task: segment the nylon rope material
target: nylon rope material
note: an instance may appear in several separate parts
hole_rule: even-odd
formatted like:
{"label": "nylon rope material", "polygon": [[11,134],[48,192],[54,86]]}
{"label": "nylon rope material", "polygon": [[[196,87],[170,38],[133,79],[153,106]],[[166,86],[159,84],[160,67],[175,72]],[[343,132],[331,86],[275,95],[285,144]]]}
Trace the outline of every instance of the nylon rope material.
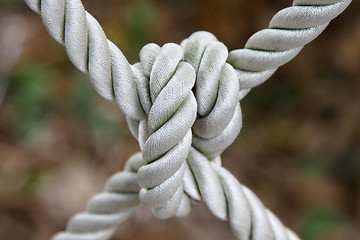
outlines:
{"label": "nylon rope material", "polygon": [[[141,153],[134,156],[136,160],[129,160],[130,167],[117,174],[123,183],[117,182],[120,187],[111,184],[113,178],[110,179],[104,192],[91,199],[85,212],[75,216],[70,220],[66,231],[56,235],[53,239],[109,239],[117,226],[129,216],[132,208],[140,202],[149,207],[158,218],[164,219],[176,216],[185,216],[191,211],[191,201],[203,201],[214,215],[220,219],[229,221],[235,236],[239,239],[299,239],[296,235],[286,228],[260,201],[250,190],[242,186],[228,171],[221,167],[220,155],[237,137],[242,126],[242,115],[239,101],[254,87],[266,81],[279,67],[294,58],[305,45],[319,36],[333,18],[339,15],[350,4],[352,0],[295,0],[292,7],[285,8],[276,14],[271,21],[269,28],[255,33],[247,42],[245,48],[228,52],[227,47],[209,32],[196,32],[180,44],[170,43],[161,47],[155,44],[148,44],[140,51],[140,62],[130,65],[126,58],[117,46],[109,41],[100,25],[92,15],[86,12],[80,0],[25,0],[29,7],[41,16],[46,29],[55,40],[64,45],[71,61],[79,70],[88,74],[95,89],[100,95],[109,100],[115,100],[126,116],[131,133],[139,142]],[[136,167],[132,166],[133,161],[137,163]]]}
{"label": "nylon rope material", "polygon": [[[217,199],[222,199],[216,203],[217,207],[226,214],[224,219],[229,220],[233,232],[237,239],[264,239],[299,240],[299,238],[290,230],[283,226],[279,219],[269,210],[265,208],[253,192],[244,186],[241,185],[238,181],[231,173],[221,166],[221,159],[215,159],[211,162],[199,152],[192,148],[186,164],[184,181],[184,185],[188,186],[187,193],[194,201],[204,201],[207,206],[211,207]],[[131,214],[135,206],[139,205],[139,189],[136,178],[136,173],[142,166],[146,165],[141,153],[137,153],[130,157],[125,166],[123,171],[116,173],[110,177],[105,186],[104,192],[98,194],[92,197],[89,201],[86,208],[86,212],[79,213],[73,216],[68,223],[66,231],[57,233],[52,239],[55,240],[66,240],[70,239],[85,240],[97,240],[108,239],[112,236],[118,225],[124,222]],[[181,206],[185,211],[189,211],[191,204]],[[199,188],[195,187],[194,182],[203,183],[198,185]]]}

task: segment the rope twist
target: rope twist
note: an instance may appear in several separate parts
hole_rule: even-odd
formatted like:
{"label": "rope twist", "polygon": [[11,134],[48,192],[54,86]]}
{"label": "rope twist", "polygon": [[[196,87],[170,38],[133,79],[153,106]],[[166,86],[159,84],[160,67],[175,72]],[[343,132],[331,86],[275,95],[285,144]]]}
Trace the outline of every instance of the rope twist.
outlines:
{"label": "rope twist", "polygon": [[245,48],[229,52],[225,45],[217,40],[215,36],[207,32],[196,32],[179,44],[169,43],[161,47],[152,43],[143,47],[140,53],[140,61],[132,66],[117,46],[107,39],[100,25],[92,15],[86,12],[80,0],[25,0],[29,7],[42,16],[45,27],[54,39],[65,46],[68,55],[73,64],[81,71],[89,74],[93,86],[100,95],[109,100],[115,100],[126,116],[130,131],[139,142],[141,153],[129,159],[123,171],[116,174],[108,180],[104,192],[93,197],[87,205],[86,212],[75,215],[68,223],[67,230],[54,236],[55,240],[76,239],[109,239],[118,225],[129,217],[134,207],[141,203],[151,208],[155,216],[162,219],[185,216],[191,211],[191,201],[203,201],[214,215],[220,219],[229,221],[235,236],[239,239],[299,239],[296,235],[285,227],[260,201],[249,189],[241,185],[227,170],[222,167],[220,154],[237,138],[242,126],[242,116],[240,102],[252,88],[264,82],[281,66],[296,56],[304,46],[319,36],[333,18],[339,15],[350,4],[352,0],[294,0],[293,6],[280,11],[271,20],[269,28],[255,33],[247,42]]}

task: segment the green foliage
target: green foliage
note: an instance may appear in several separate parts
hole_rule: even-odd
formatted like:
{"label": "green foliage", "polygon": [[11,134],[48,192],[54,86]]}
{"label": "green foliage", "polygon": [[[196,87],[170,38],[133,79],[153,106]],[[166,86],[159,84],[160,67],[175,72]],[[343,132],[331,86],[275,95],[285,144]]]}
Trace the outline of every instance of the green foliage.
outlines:
{"label": "green foliage", "polygon": [[143,46],[149,42],[149,38],[151,29],[155,20],[156,16],[154,7],[151,2],[147,1],[132,1],[126,10],[127,35],[131,44],[130,45],[130,54],[133,56],[138,56],[139,51]]}
{"label": "green foliage", "polygon": [[9,86],[9,92],[7,102],[14,111],[12,115],[10,116],[15,130],[16,137],[23,138],[29,137],[36,132],[36,130],[43,122],[44,117],[48,114],[51,108],[50,104],[50,100],[52,88],[54,72],[52,69],[40,66],[36,66],[32,65],[18,70],[15,75],[12,76]]}
{"label": "green foliage", "polygon": [[22,5],[23,1],[21,0],[0,0],[0,7],[6,6],[19,5],[21,3]]}
{"label": "green foliage", "polygon": [[[320,240],[325,239],[330,234],[340,234],[339,232],[347,225],[349,220],[347,216],[342,212],[340,210],[336,210],[332,208],[318,208],[309,212],[304,221],[302,228],[300,232],[300,238],[308,240]],[[341,237],[339,235],[339,240]]]}
{"label": "green foliage", "polygon": [[349,150],[351,151],[347,151],[340,156],[331,164],[330,169],[331,175],[337,179],[340,182],[346,185],[354,185],[352,184],[360,185],[360,157],[357,155],[355,150]]}
{"label": "green foliage", "polygon": [[38,168],[34,167],[34,168],[29,170],[25,176],[23,176],[21,181],[19,181],[19,182],[21,186],[21,191],[25,197],[30,197],[40,191],[41,188],[43,184],[43,171]]}
{"label": "green foliage", "polygon": [[70,114],[75,115],[83,120],[87,121],[86,120],[91,114],[93,108],[94,100],[94,90],[93,90],[91,85],[87,82],[85,81],[88,81],[87,77],[82,77],[75,75],[73,77],[73,83],[71,86],[70,94],[69,98],[66,102],[67,106],[67,110]]}
{"label": "green foliage", "polygon": [[78,73],[73,76],[73,83],[71,86],[71,92],[69,97],[66,101],[66,109],[67,113],[84,124],[88,130],[90,130],[94,135],[99,136],[103,140],[107,139],[112,140],[118,135],[119,131],[119,124],[117,119],[112,117],[114,113],[107,112],[99,106],[96,101],[99,97],[95,91],[90,83],[85,81],[89,81],[87,76],[80,77]]}
{"label": "green foliage", "polygon": [[309,154],[301,157],[296,161],[298,162],[297,167],[298,171],[307,179],[305,180],[311,181],[325,178],[327,176],[328,168],[325,161],[324,162],[324,158],[319,155],[315,154]]}
{"label": "green foliage", "polygon": [[[282,113],[280,114],[286,113],[291,110],[295,108],[295,106],[298,102],[299,98],[299,92],[298,87],[294,85],[294,82],[288,79],[282,79],[282,81],[276,84],[270,84],[263,86],[258,87],[256,90],[251,91],[248,95],[245,100],[245,104],[249,104],[251,106],[263,106],[265,110],[269,110],[273,112]],[[256,109],[258,112],[258,107]]]}
{"label": "green foliage", "polygon": [[68,95],[62,96],[58,96],[56,89],[56,80],[60,75],[57,69],[35,65],[32,65],[18,70],[11,78],[9,89],[5,103],[12,112],[9,116],[12,127],[14,128],[15,138],[25,142],[34,140],[44,128],[49,119],[50,114],[55,114],[79,121],[91,134],[100,137],[101,140],[106,139],[112,140],[117,136],[119,128],[118,120],[112,114],[101,108],[98,103],[99,97],[89,82],[88,77],[75,70],[70,74],[70,79],[62,79],[70,82],[69,86]]}
{"label": "green foliage", "polygon": [[117,120],[112,118],[112,114],[108,113],[104,114],[104,110],[96,104],[96,100],[97,96],[92,86],[88,83],[84,82],[85,79],[78,79],[74,79],[74,83],[72,87],[72,91],[69,100],[67,101],[69,113],[84,124],[94,135],[99,136],[103,140],[107,139],[111,141],[116,137],[119,132],[119,124]]}

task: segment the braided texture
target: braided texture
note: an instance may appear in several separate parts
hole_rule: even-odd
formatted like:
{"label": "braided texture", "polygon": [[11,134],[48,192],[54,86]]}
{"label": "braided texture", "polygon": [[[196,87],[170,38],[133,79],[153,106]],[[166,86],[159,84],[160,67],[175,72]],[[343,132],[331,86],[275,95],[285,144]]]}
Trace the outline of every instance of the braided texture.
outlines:
{"label": "braided texture", "polygon": [[[221,166],[221,160],[218,158],[210,161],[195,149],[191,149],[185,166],[184,185],[186,195],[194,201],[204,201],[211,211],[221,219],[229,221],[234,235],[239,239],[262,239],[299,240],[299,238],[290,230],[283,226],[281,222],[272,212],[265,208],[253,192],[244,186],[241,185],[233,175]],[[117,173],[110,177],[105,186],[104,192],[98,194],[91,198],[88,203],[85,212],[74,215],[68,223],[66,231],[57,233],[52,239],[55,240],[100,240],[109,239],[113,234],[117,226],[123,222],[131,215],[133,208],[139,204],[139,189],[136,179],[136,173],[141,167],[146,165],[141,153],[137,153],[128,160],[123,171]],[[187,201],[186,204],[181,206],[181,209],[189,210],[191,206]]]}
{"label": "braided texture", "polygon": [[[250,89],[264,82],[276,72],[277,68],[294,58],[304,46],[319,36],[329,23],[333,19],[346,9],[352,0],[294,0],[293,5],[278,12],[273,18],[270,23],[269,29],[262,30],[254,34],[247,42],[245,48],[231,51],[226,61],[235,67],[240,86],[239,98],[243,98]],[[114,86],[118,85],[121,81],[118,76],[111,74],[114,64],[111,58],[113,51],[109,46],[111,45],[100,25],[93,16],[85,10],[80,0],[24,0],[30,8],[42,16],[43,22],[50,35],[57,41],[65,46],[68,55],[73,64],[81,71],[89,74],[92,84],[99,94],[105,98],[110,100],[114,99]],[[120,66],[119,72],[125,72],[130,66],[125,57]],[[128,99],[124,95],[122,99]]]}
{"label": "braided texture", "polygon": [[270,211],[266,209],[250,190],[242,186],[228,171],[221,167],[220,154],[237,138],[242,126],[242,115],[239,101],[254,87],[267,80],[279,67],[294,58],[306,44],[312,41],[324,30],[331,20],[337,16],[350,4],[352,0],[295,0],[294,5],[279,12],[272,19],[269,28],[255,33],[248,41],[245,48],[229,52],[225,45],[208,32],[196,32],[179,44],[169,43],[161,47],[155,44],[148,44],[141,49],[139,62],[131,65],[117,46],[107,39],[99,23],[84,8],[80,0],[25,0],[31,9],[40,14],[46,28],[53,38],[64,45],[71,61],[80,70],[88,74],[95,89],[100,95],[109,100],[115,100],[126,116],[130,131],[140,144],[141,152],[129,160],[124,171],[114,175],[108,182],[103,193],[98,194],[89,201],[86,212],[76,215],[70,220],[66,231],[55,235],[54,239],[109,239],[118,225],[128,218],[133,207],[140,203],[150,208],[156,217],[164,219],[176,216],[185,216],[191,211],[191,201],[203,201],[214,215],[223,220],[228,220],[236,237],[240,239],[299,239],[296,235],[286,228],[281,223]]}
{"label": "braided texture", "polygon": [[140,166],[145,165],[140,154],[134,154],[127,162],[123,171],[117,173],[110,177],[105,185],[104,192],[98,194],[92,197],[89,201],[86,208],[86,212],[76,214],[69,221],[65,232],[60,232],[53,236],[52,240],[97,240],[110,239],[119,224],[123,222],[131,215],[133,208],[139,204],[139,191],[140,189],[137,183],[136,174]]}
{"label": "braided texture", "polygon": [[319,36],[328,25],[330,21],[336,17],[347,8],[352,0],[294,0],[293,5],[280,11],[272,18],[269,28],[260,31],[251,36],[247,42],[244,49],[235,50],[229,53],[228,62],[236,68],[237,75],[240,83],[241,89],[250,89],[262,83],[275,73],[278,68],[293,59],[302,49],[307,44]]}

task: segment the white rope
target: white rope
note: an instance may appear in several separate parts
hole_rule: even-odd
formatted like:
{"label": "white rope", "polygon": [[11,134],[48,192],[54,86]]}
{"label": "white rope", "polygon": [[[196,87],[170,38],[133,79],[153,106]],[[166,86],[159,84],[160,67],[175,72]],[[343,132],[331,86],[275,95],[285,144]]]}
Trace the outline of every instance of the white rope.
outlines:
{"label": "white rope", "polygon": [[126,220],[131,215],[133,208],[139,204],[138,194],[140,189],[136,180],[136,173],[140,167],[146,163],[142,160],[141,154],[134,154],[127,162],[122,172],[119,172],[110,177],[105,185],[104,192],[93,196],[89,201],[86,208],[86,212],[75,214],[67,224],[66,231],[57,233],[52,239],[55,240],[98,240],[109,239],[113,234],[117,226]]}
{"label": "white rope", "polygon": [[193,67],[197,74],[195,91],[198,107],[198,117],[193,127],[193,146],[209,157],[213,157],[222,153],[236,138],[240,132],[242,121],[241,109],[238,97],[239,95],[239,84],[235,70],[230,64],[226,63],[228,56],[228,51],[224,44],[219,42],[213,35],[207,32],[197,32],[192,35],[181,43],[184,50],[184,61],[189,62]]}
{"label": "white rope", "polygon": [[[241,185],[233,175],[221,166],[220,159],[210,161],[195,149],[191,149],[186,166],[186,172],[184,180],[186,193],[193,201],[204,201],[211,211],[222,220],[229,220],[230,224],[235,236],[239,239],[264,239],[297,240],[299,239],[292,231],[283,226],[273,213],[264,207],[260,201],[251,190]],[[138,198],[139,188],[136,181],[136,172],[146,163],[142,158],[141,152],[132,156],[127,162],[123,171],[115,174],[107,181],[104,192],[96,195],[90,199],[85,212],[74,215],[68,223],[66,231],[57,234],[51,239],[56,240],[98,240],[109,239],[113,234],[117,226],[126,220],[131,214],[134,207],[140,203]],[[191,205],[188,202],[180,207],[187,211],[190,209]]]}
{"label": "white rope", "polygon": [[[229,55],[228,62],[235,67],[241,88],[244,91],[260,84],[265,81],[276,71],[278,67],[286,63],[296,56],[304,46],[316,38],[324,30],[331,20],[338,16],[342,11],[346,9],[352,0],[294,0],[293,6],[282,10],[275,15],[271,21],[269,28],[255,33],[248,41],[244,49],[234,50]],[[88,74],[95,88],[102,97],[109,99],[114,99],[113,87],[121,82],[119,78],[111,75],[111,54],[109,48],[110,43],[106,44],[107,39],[99,23],[84,8],[80,0],[25,0],[29,7],[42,16],[44,25],[53,38],[65,46],[69,57],[73,64],[80,70]],[[122,59],[120,72],[126,72],[129,65],[125,57]]]}
{"label": "white rope", "polygon": [[[140,62],[131,66],[120,50],[107,39],[100,25],[84,8],[80,0],[25,0],[29,7],[41,15],[46,29],[57,41],[65,45],[69,58],[77,68],[89,75],[93,85],[100,95],[107,99],[115,99],[127,117],[128,125],[133,135],[139,142],[142,155],[136,155],[137,168],[120,173],[119,179],[126,181],[120,188],[106,188],[105,192],[94,197],[88,205],[87,212],[77,215],[70,221],[66,232],[56,235],[54,239],[109,239],[117,225],[125,220],[130,214],[130,209],[139,202],[150,207],[157,218],[167,218],[175,216],[185,216],[190,212],[191,200],[204,201],[212,213],[220,219],[229,220],[235,235],[239,239],[298,239],[295,234],[285,228],[277,218],[265,208],[252,192],[239,184],[237,180],[220,165],[220,155],[235,139],[239,133],[242,125],[242,117],[239,101],[255,86],[265,81],[281,66],[296,56],[305,45],[314,39],[322,32],[332,19],[338,15],[350,4],[351,0],[294,0],[294,6],[285,9],[276,14],[270,23],[270,27],[255,34],[248,40],[245,49],[230,51],[211,34],[206,32],[195,33],[179,45],[171,43],[161,47],[155,44],[148,44],[140,51]],[[135,185],[135,175],[139,189],[130,188],[125,184]],[[130,191],[131,197],[125,196]]]}
{"label": "white rope", "polygon": [[236,69],[240,84],[241,89],[249,89],[262,83],[268,79],[279,67],[294,58],[301,50],[304,46],[319,36],[329,23],[333,19],[346,9],[352,0],[294,0],[292,7],[286,8],[278,12],[271,21],[269,28],[256,33],[248,40],[244,49],[235,50],[230,52],[228,62],[232,64]]}

